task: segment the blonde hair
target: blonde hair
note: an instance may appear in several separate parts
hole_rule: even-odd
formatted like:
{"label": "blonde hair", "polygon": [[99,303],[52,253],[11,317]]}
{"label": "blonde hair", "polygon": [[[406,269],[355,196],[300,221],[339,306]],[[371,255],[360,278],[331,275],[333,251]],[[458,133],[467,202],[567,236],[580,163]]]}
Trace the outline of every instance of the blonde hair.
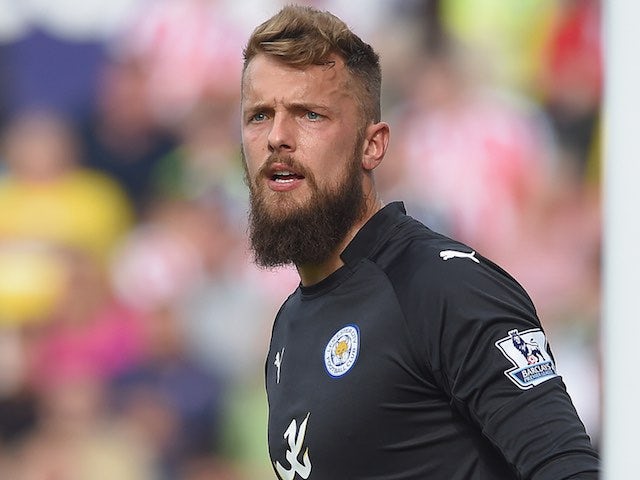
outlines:
{"label": "blonde hair", "polygon": [[337,55],[344,60],[346,67],[352,78],[356,97],[359,101],[366,121],[379,122],[381,116],[380,107],[381,73],[379,58],[370,45],[364,42],[339,18],[328,12],[323,12],[311,7],[289,5],[254,30],[243,52],[244,58],[243,73],[252,58],[259,54],[266,54],[277,58],[285,64],[298,68],[304,68],[314,65],[331,65],[331,55]]}

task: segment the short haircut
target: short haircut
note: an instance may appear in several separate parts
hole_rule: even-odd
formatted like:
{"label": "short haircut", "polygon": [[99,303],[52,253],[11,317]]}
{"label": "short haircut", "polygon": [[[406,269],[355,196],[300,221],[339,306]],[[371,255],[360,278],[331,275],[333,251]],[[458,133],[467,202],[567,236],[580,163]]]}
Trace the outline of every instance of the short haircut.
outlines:
{"label": "short haircut", "polygon": [[243,52],[244,58],[243,74],[252,58],[259,54],[265,54],[276,58],[291,67],[304,68],[314,65],[323,65],[330,64],[332,55],[336,55],[343,59],[350,75],[355,89],[354,93],[359,102],[365,122],[378,123],[381,118],[380,103],[381,81],[381,70],[378,56],[370,45],[364,42],[339,18],[328,12],[323,12],[311,7],[290,5],[285,7],[254,30]]}

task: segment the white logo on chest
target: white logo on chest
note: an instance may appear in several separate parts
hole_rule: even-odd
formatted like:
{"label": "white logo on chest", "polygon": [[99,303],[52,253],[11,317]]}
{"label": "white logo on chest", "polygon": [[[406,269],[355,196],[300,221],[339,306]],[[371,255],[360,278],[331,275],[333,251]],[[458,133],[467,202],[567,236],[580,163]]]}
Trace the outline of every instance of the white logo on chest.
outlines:
{"label": "white logo on chest", "polygon": [[274,465],[278,475],[281,480],[294,480],[297,473],[302,479],[307,479],[311,472],[311,463],[309,456],[308,448],[305,448],[301,462],[297,459],[302,451],[308,421],[310,413],[308,413],[298,429],[296,420],[293,419],[283,436],[288,442],[288,449],[285,455],[286,460],[290,465],[289,469],[284,468],[277,460]]}
{"label": "white logo on chest", "polygon": [[454,250],[444,250],[440,252],[440,256],[444,261],[454,258],[468,258],[477,263],[481,263],[479,261],[475,256],[476,252],[475,251],[469,252],[471,253],[462,252]]}
{"label": "white logo on chest", "polygon": [[283,359],[284,353],[285,348],[283,347],[281,351],[277,352],[275,356],[274,364],[276,367],[276,383],[279,384],[280,378],[280,372]]}

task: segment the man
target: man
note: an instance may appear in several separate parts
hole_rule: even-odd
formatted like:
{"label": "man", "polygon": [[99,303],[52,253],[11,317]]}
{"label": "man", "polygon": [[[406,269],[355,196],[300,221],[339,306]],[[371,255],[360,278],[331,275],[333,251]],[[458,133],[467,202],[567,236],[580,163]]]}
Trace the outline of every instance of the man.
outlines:
{"label": "man", "polygon": [[560,379],[529,296],[507,273],[466,246],[435,233],[405,214],[402,203],[383,204],[374,185],[373,169],[383,160],[389,140],[389,126],[380,120],[380,70],[377,54],[334,16],[306,7],[288,6],[256,29],[246,45],[242,85],[242,141],[247,184],[250,190],[250,238],[257,263],[265,267],[294,263],[302,280],[299,287],[281,307],[274,324],[265,372],[269,406],[268,442],[273,465],[280,480],[311,479],[591,479],[597,477],[598,459]]}

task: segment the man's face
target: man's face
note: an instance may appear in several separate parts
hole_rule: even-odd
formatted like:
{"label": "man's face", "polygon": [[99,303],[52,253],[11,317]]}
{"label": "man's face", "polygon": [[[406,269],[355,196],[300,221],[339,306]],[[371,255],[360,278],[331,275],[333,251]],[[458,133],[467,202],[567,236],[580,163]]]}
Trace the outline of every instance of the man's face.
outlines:
{"label": "man's face", "polygon": [[364,206],[361,159],[364,140],[358,106],[354,97],[347,89],[347,73],[340,59],[330,66],[314,66],[304,69],[292,68],[264,55],[257,55],[249,64],[244,74],[242,108],[242,141],[247,181],[251,196],[251,236],[257,263],[269,266],[291,263],[319,263],[330,255],[362,213]]}

